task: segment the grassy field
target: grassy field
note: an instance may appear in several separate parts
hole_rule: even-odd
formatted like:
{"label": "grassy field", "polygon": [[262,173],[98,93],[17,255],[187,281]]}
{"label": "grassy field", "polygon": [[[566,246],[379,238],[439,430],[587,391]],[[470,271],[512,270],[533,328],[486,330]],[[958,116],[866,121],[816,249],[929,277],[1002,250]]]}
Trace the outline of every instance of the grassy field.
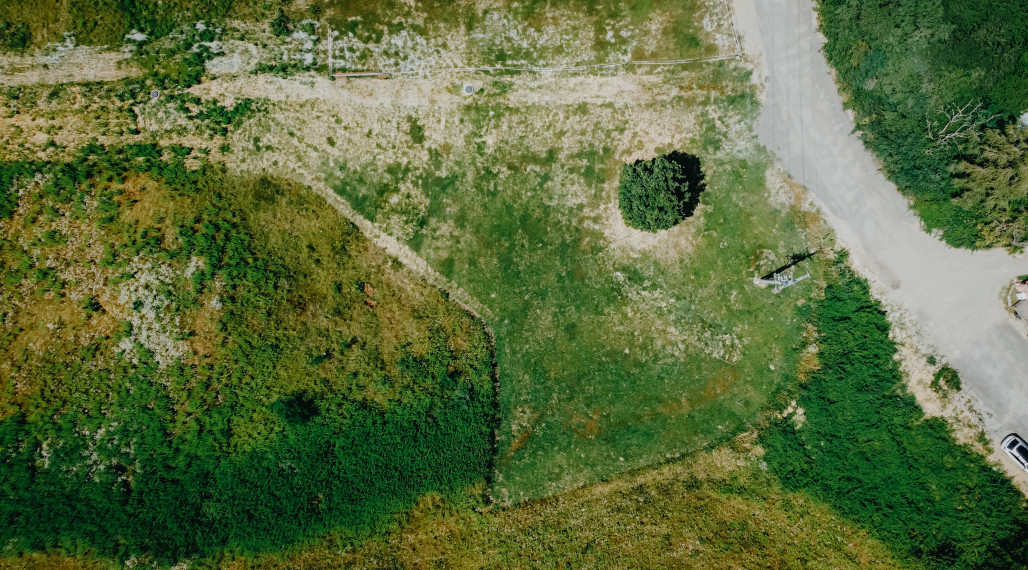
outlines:
{"label": "grassy field", "polygon": [[224,0],[205,2],[175,0],[170,8],[154,0],[89,2],[82,0],[60,2],[45,0],[38,2],[17,2],[0,5],[0,48],[21,52],[63,40],[64,33],[71,33],[78,44],[117,47],[131,42],[124,37],[134,30],[148,35],[150,40],[172,34],[178,26],[203,20],[223,27],[229,20],[249,30],[266,28],[282,8],[285,26],[279,34],[286,37],[297,30],[324,38],[328,28],[339,31],[340,63],[344,66],[393,67],[404,59],[414,63],[438,63],[445,52],[458,52],[461,60],[450,63],[468,65],[595,63],[633,59],[675,59],[715,55],[720,46],[709,41],[709,33],[727,17],[723,4],[691,0],[601,1],[574,0],[486,3],[436,0],[367,2],[348,0],[283,1],[259,3]]}
{"label": "grassy field", "polygon": [[[249,6],[253,23],[219,31],[196,29],[142,46],[133,58],[141,74],[114,82],[10,87],[0,91],[0,258],[2,265],[0,391],[0,567],[106,567],[129,558],[140,565],[188,560],[202,567],[746,567],[855,567],[1015,565],[1025,527],[1023,502],[982,459],[955,445],[940,420],[926,420],[901,389],[887,323],[862,283],[832,261],[830,233],[756,142],[750,129],[758,104],[746,71],[733,61],[586,74],[453,73],[338,83],[294,67],[212,73],[205,66],[223,55],[193,52],[197,42],[266,42],[273,54],[288,41],[263,29],[273,6]],[[473,3],[371,4],[342,2],[285,7],[291,27],[312,16],[347,32],[348,66],[564,63],[710,55],[732,51],[720,4],[654,2],[528,2],[488,11]],[[653,234],[626,228],[617,207],[620,166],[673,150],[697,155],[706,178],[697,211],[677,227]],[[752,280],[804,257],[814,247],[823,252],[795,266],[815,277],[777,296]],[[448,297],[475,309],[495,335],[500,400],[493,400],[488,332]],[[454,286],[442,294],[415,274]],[[170,87],[155,101],[148,96],[154,85]]]}
{"label": "grassy field", "polygon": [[324,567],[383,568],[758,568],[901,568],[885,547],[866,532],[805,495],[783,490],[775,478],[760,468],[759,449],[737,443],[732,447],[701,453],[657,469],[622,477],[556,497],[490,513],[476,513],[454,508],[438,497],[428,495],[389,535],[356,548],[341,548],[332,540],[280,556],[220,561],[224,567],[239,570],[258,567],[279,569]]}
{"label": "grassy field", "polygon": [[[719,462],[730,463],[734,458],[718,454],[690,458],[693,464],[688,470],[668,469],[630,478],[498,514],[485,532],[465,531],[466,541],[432,540],[426,530],[439,531],[433,517],[452,529],[455,523],[429,510],[429,516],[415,512],[414,525],[397,534],[409,540],[428,539],[422,549],[387,542],[384,550],[413,568],[434,555],[456,560],[474,560],[474,553],[483,553],[482,566],[507,567],[676,567],[717,568],[753,566],[782,567],[803,563],[828,567],[893,567],[888,551],[859,528],[801,494],[786,493],[753,462],[730,474]],[[378,558],[377,543],[365,550]]]}
{"label": "grassy field", "polygon": [[[806,251],[805,216],[764,184],[769,161],[756,148],[746,126],[757,106],[742,70],[727,62],[663,69],[662,73],[559,77],[456,75],[341,85],[312,77],[290,80],[262,75],[215,78],[190,89],[205,101],[222,103],[227,112],[252,99],[255,109],[239,124],[202,126],[190,94],[170,93],[152,102],[138,79],[105,86],[27,87],[6,93],[13,111],[0,119],[7,157],[34,160],[64,157],[96,135],[102,142],[158,140],[186,144],[240,172],[271,172],[302,181],[326,177],[359,212],[408,245],[437,270],[464,289],[498,335],[504,424],[501,430],[497,496],[511,500],[547,495],[728,439],[748,422],[789,372],[790,356],[802,327],[794,314],[805,293],[799,288],[778,298],[750,282]],[[700,155],[708,183],[697,214],[675,229],[654,236],[633,231],[622,224],[615,201],[618,170],[623,163],[677,149]],[[692,35],[706,54],[725,36],[724,20],[707,20],[712,7],[681,4],[674,22],[696,9],[691,19],[715,26],[719,34]],[[458,95],[464,80],[477,85],[474,97]],[[630,19],[671,9],[656,3]],[[658,41],[672,27],[635,40]]]}
{"label": "grassy field", "polygon": [[[515,80],[494,79],[452,110],[407,109],[407,116],[370,110],[345,117],[331,135],[344,166],[327,167],[333,186],[363,214],[406,243],[487,308],[486,320],[497,334],[503,422],[496,492],[503,501],[544,496],[733,437],[764,404],[790,369],[794,346],[803,326],[794,314],[810,288],[797,288],[780,297],[752,285],[752,278],[784,264],[790,255],[806,253],[807,243],[788,204],[771,205],[765,178],[768,163],[744,127],[756,107],[742,71],[727,63],[661,75],[553,81],[548,94]],[[673,230],[650,235],[625,227],[616,208],[617,174],[622,163],[675,149],[699,155],[707,178],[698,213]],[[361,149],[370,140],[383,151],[372,155]]]}

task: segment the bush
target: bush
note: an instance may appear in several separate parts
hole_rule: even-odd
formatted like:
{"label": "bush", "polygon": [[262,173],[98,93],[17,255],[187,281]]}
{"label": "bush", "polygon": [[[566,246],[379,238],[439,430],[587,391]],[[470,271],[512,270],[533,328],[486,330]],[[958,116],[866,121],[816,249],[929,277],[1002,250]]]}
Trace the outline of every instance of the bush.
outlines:
{"label": "bush", "polygon": [[930,385],[934,390],[939,391],[945,388],[958,392],[962,389],[962,385],[958,371],[948,366],[942,366],[934,375]]}
{"label": "bush", "polygon": [[640,160],[622,167],[619,188],[619,207],[627,225],[634,228],[653,232],[671,228],[692,214],[698,204],[700,194],[704,188],[702,172],[699,159],[692,155],[676,152],[645,161]]}
{"label": "bush", "polygon": [[270,26],[272,33],[277,36],[284,36],[289,34],[291,30],[290,26],[291,22],[290,18],[284,13],[283,9],[279,8],[276,17],[271,21]]}
{"label": "bush", "polygon": [[29,47],[31,40],[31,32],[27,25],[23,22],[0,22],[0,45],[5,49],[16,51],[22,51]]}

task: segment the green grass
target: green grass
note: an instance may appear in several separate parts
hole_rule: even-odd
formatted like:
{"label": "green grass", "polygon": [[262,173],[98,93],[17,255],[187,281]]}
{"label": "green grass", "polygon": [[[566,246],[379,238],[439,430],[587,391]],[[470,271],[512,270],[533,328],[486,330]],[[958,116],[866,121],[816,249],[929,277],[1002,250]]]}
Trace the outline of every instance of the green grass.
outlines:
{"label": "green grass", "polygon": [[[760,250],[771,250],[782,260],[807,248],[790,213],[769,205],[764,177],[767,160],[754,150],[741,153],[718,152],[730,142],[707,116],[696,137],[679,149],[699,156],[708,179],[699,212],[650,248],[631,253],[623,243],[605,233],[605,208],[616,208],[617,173],[640,134],[624,121],[622,104],[508,105],[509,92],[466,103],[461,121],[464,138],[446,152],[431,148],[428,168],[381,161],[334,170],[337,191],[366,216],[383,223],[396,213],[391,198],[402,183],[411,183],[426,195],[428,206],[407,243],[487,308],[486,319],[497,335],[503,426],[499,433],[497,496],[513,500],[547,495],[723,441],[745,427],[786,377],[803,324],[796,318],[797,298],[809,294],[809,287],[798,287],[779,297],[751,284]],[[719,99],[691,96],[655,99],[632,110],[688,124],[688,116],[707,106],[740,120],[754,108],[749,96]],[[717,81],[724,91],[737,95],[748,90],[741,74],[717,66],[667,79],[668,83]],[[773,263],[759,267],[761,274],[776,268]],[[547,122],[550,115],[566,117],[563,121]]]}
{"label": "green grass", "polygon": [[[1024,497],[999,470],[992,467],[981,455],[956,443],[943,419],[926,417],[913,396],[906,391],[895,357],[897,347],[889,337],[889,324],[879,304],[871,299],[867,284],[845,267],[838,268],[839,276],[827,288],[813,315],[818,332],[820,370],[814,372],[796,400],[805,418],[799,428],[793,417],[782,420],[761,435],[768,464],[788,489],[807,491],[851,519],[862,523],[900,558],[939,568],[1025,568],[1028,560],[1028,512]],[[942,380],[951,388],[960,386],[955,374]],[[939,374],[950,374],[945,366]]]}

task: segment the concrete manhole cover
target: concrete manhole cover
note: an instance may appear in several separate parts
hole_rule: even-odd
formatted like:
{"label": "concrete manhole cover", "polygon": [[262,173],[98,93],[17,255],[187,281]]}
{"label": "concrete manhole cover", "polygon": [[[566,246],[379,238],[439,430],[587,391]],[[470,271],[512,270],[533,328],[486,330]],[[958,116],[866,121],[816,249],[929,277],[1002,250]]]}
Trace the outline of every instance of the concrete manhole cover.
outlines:
{"label": "concrete manhole cover", "polygon": [[158,99],[160,95],[160,91],[155,89],[151,91],[150,95],[152,99]]}
{"label": "concrete manhole cover", "polygon": [[463,88],[463,93],[466,95],[470,95],[474,93],[474,89],[473,85],[469,84],[465,84]]}

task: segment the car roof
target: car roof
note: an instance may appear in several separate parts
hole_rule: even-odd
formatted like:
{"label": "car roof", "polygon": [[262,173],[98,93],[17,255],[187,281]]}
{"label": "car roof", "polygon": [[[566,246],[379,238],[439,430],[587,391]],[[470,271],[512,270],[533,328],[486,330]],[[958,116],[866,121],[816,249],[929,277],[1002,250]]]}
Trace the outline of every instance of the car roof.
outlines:
{"label": "car roof", "polygon": [[1001,445],[1006,446],[1008,442],[1012,441],[1016,441],[1022,444],[1028,445],[1022,437],[1015,433],[1011,433],[1003,439]]}

